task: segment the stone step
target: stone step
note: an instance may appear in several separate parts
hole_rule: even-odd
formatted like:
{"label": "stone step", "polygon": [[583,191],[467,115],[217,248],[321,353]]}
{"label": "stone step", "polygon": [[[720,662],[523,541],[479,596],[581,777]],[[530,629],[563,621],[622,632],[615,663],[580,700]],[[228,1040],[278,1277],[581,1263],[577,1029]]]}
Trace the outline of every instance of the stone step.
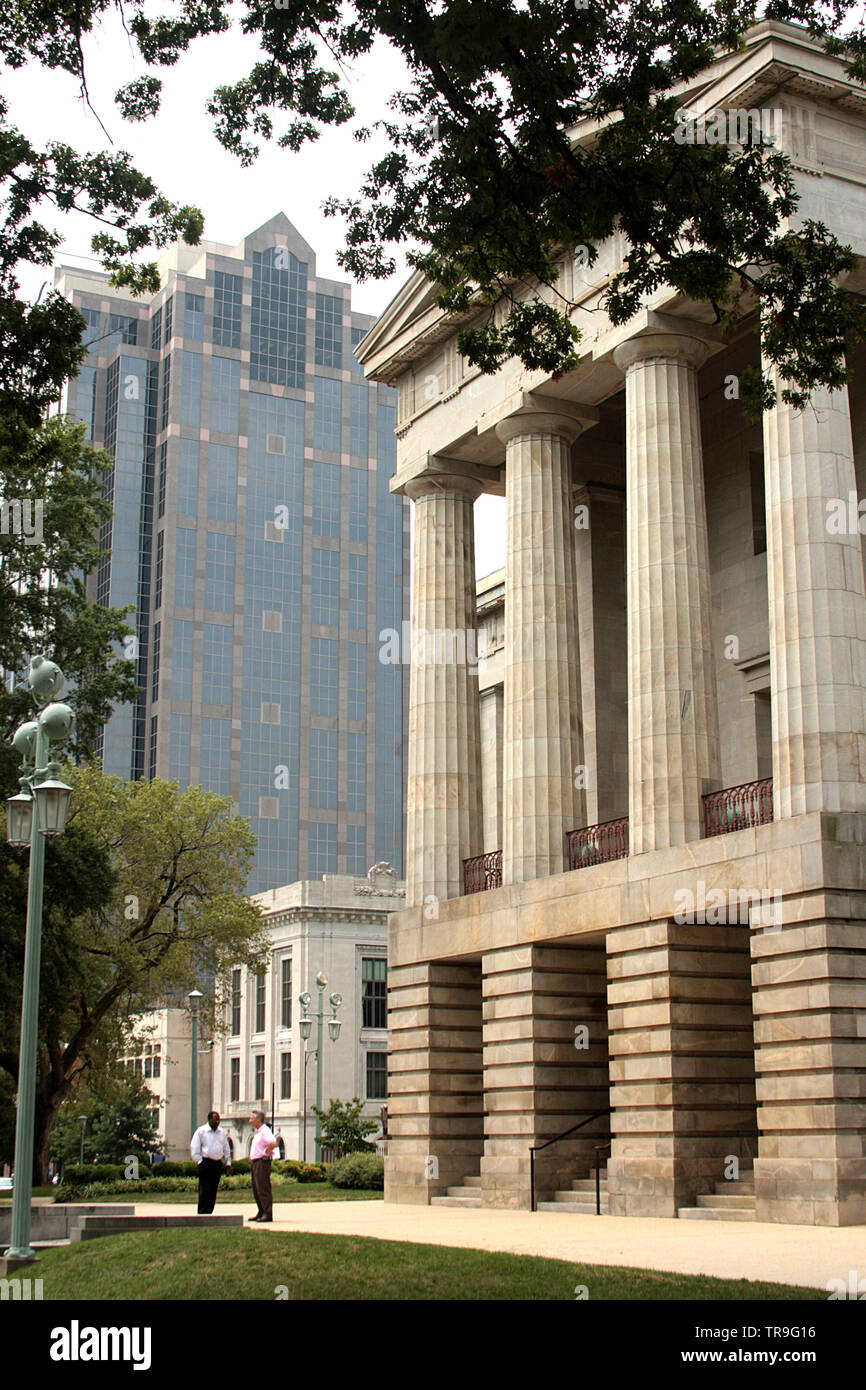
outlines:
{"label": "stone step", "polygon": [[695,1207],[693,1208],[679,1208],[677,1216],[681,1219],[735,1221],[756,1221],[756,1211],[752,1209]]}
{"label": "stone step", "polygon": [[756,1201],[754,1195],[734,1193],[725,1193],[721,1194],[708,1194],[698,1195],[696,1199],[697,1206],[712,1209],[730,1210],[745,1209],[755,1209]]}
{"label": "stone step", "polygon": [[744,1179],[742,1178],[736,1181],[730,1180],[725,1180],[717,1181],[714,1186],[716,1195],[737,1194],[755,1196],[755,1185],[753,1179]]}
{"label": "stone step", "polygon": [[[553,1195],[553,1199],[558,1202],[567,1202],[579,1205],[585,1204],[595,1209],[596,1198],[594,1190],[590,1192],[567,1190],[556,1190]],[[608,1195],[603,1188],[599,1195],[600,1203],[603,1208],[607,1205]]]}
{"label": "stone step", "polygon": [[448,1197],[463,1198],[479,1198],[481,1191],[480,1186],[470,1185],[463,1185],[461,1186],[449,1186],[446,1191]]}
{"label": "stone step", "polygon": [[537,1211],[546,1212],[568,1213],[590,1215],[607,1214],[607,1202],[602,1198],[600,1213],[596,1213],[595,1201],[566,1200],[568,1196],[574,1196],[578,1194],[566,1194],[565,1201],[557,1193],[557,1200],[551,1201],[541,1201],[537,1203]]}
{"label": "stone step", "polygon": [[462,1208],[480,1208],[482,1204],[480,1195],[476,1196],[468,1197],[436,1196],[431,1199],[431,1205]]}
{"label": "stone step", "polygon": [[90,1215],[81,1217],[78,1224],[71,1232],[70,1241],[75,1243],[119,1233],[140,1230],[195,1227],[238,1227],[244,1224],[243,1213],[220,1215],[126,1215]]}
{"label": "stone step", "polygon": [[[572,1190],[576,1192],[590,1192],[594,1193],[596,1189],[595,1179],[594,1178],[573,1180],[571,1186]],[[607,1192],[607,1176],[602,1174],[599,1185],[602,1192]]]}
{"label": "stone step", "polygon": [[480,1189],[482,1184],[482,1180],[480,1175],[464,1176],[463,1183],[464,1186]]}

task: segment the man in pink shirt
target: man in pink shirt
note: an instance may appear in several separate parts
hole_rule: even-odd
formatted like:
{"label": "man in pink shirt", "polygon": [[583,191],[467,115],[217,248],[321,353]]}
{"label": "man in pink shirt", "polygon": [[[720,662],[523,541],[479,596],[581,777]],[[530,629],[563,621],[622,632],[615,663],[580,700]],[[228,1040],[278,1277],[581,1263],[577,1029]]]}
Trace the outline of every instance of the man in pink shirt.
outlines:
{"label": "man in pink shirt", "polygon": [[271,1183],[271,1156],[278,1144],[271,1130],[265,1122],[265,1115],[262,1110],[256,1109],[251,1112],[250,1123],[254,1132],[250,1151],[252,1184],[258,1210],[257,1216],[250,1219],[255,1222],[273,1222],[272,1210],[273,1203]]}

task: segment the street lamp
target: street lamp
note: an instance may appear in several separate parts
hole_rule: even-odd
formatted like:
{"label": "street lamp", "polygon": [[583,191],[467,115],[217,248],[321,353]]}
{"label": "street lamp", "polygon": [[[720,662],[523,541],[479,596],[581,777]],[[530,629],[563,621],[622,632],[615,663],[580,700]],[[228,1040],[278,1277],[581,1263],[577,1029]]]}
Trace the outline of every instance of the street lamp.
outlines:
{"label": "street lamp", "polygon": [[[305,1048],[303,1112],[303,1134],[304,1158],[306,1154],[306,1065],[309,1055],[317,1058],[316,1107],[317,1111],[315,1140],[316,1150],[316,1161],[320,1161],[321,1153],[322,1065],[323,1022],[326,1016],[323,1006],[323,995],[328,983],[327,975],[320,971],[316,978],[318,993],[318,1011],[310,1016],[312,997],[309,991],[305,991],[298,996],[304,1012],[299,1022],[301,1039],[305,1041],[311,1036],[313,1018],[317,1019],[317,1048],[309,1054]],[[328,1018],[328,1030],[331,1041],[336,1042],[339,1036],[342,1021],[335,1016],[343,1001],[340,993],[333,993],[328,997],[332,1015]]]}
{"label": "street lamp", "polygon": [[79,1162],[83,1167],[84,1161],[84,1153],[86,1126],[89,1118],[87,1115],[80,1115],[78,1118],[81,1128],[80,1133],[80,1145]]}
{"label": "street lamp", "polygon": [[6,1252],[6,1259],[29,1264],[36,1256],[30,1242],[38,1030],[45,840],[64,831],[71,789],[57,779],[59,764],[49,760],[50,745],[64,743],[74,728],[73,710],[56,700],[65,683],[63,673],[54,662],[39,654],[30,661],[29,687],[38,715],[18,728],[11,743],[22,756],[21,792],[7,800],[7,826],[11,845],[30,846],[18,1082],[14,1185],[10,1244]]}
{"label": "street lamp", "polygon": [[191,1095],[190,1110],[191,1134],[194,1134],[197,1127],[197,1067],[198,1045],[198,1015],[199,1001],[203,998],[203,994],[195,988],[189,993],[188,998],[190,1003],[192,1036],[191,1041]]}

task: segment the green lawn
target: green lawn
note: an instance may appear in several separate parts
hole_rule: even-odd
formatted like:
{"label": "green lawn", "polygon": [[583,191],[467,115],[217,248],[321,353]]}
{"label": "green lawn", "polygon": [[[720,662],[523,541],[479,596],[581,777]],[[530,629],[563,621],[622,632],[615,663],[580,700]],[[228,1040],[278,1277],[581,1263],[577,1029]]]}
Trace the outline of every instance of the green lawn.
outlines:
{"label": "green lawn", "polygon": [[[57,1190],[53,1185],[33,1187],[32,1192],[32,1197],[53,1197]],[[13,1195],[13,1191],[4,1191],[0,1193],[0,1203],[8,1203],[12,1201]]]}
{"label": "green lawn", "polygon": [[[274,1207],[286,1202],[377,1200],[383,1200],[383,1192],[337,1188],[328,1183],[274,1185]],[[196,1205],[196,1190],[181,1192],[131,1193],[126,1197],[122,1194],[81,1198],[81,1202],[92,1203],[150,1204],[155,1203]],[[223,1206],[234,1204],[255,1205],[252,1188],[240,1190],[225,1190],[221,1187],[218,1192],[215,1212]]]}
{"label": "green lawn", "polygon": [[125,1234],[44,1251],[32,1274],[42,1279],[45,1300],[274,1300],[282,1285],[288,1291],[281,1296],[304,1301],[358,1300],[463,1301],[520,1300],[573,1301],[576,1287],[584,1284],[593,1300],[826,1300],[826,1292],[741,1280],[722,1280],[624,1268],[580,1265],[558,1260],[356,1237],[214,1229],[170,1230]]}

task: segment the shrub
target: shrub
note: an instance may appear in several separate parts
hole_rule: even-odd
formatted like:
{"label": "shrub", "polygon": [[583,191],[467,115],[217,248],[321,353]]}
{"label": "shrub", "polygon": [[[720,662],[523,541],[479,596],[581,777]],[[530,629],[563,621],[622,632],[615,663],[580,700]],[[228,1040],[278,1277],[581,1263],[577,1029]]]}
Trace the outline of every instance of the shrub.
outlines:
{"label": "shrub", "polygon": [[72,1187],[78,1187],[92,1183],[117,1181],[123,1178],[124,1165],[118,1164],[107,1164],[91,1163],[82,1165],[74,1164],[66,1166],[63,1177],[63,1184]]}
{"label": "shrub", "polygon": [[377,1154],[351,1153],[330,1166],[328,1176],[330,1181],[335,1187],[374,1190],[384,1190],[384,1158]]}
{"label": "shrub", "polygon": [[251,1174],[251,1160],[248,1158],[241,1158],[233,1161],[232,1166],[232,1173],[236,1175],[239,1174]]}
{"label": "shrub", "polygon": [[272,1169],[275,1174],[294,1179],[301,1183],[323,1182],[327,1180],[327,1174],[326,1165],[322,1163],[305,1162],[297,1160],[280,1160],[272,1164]]}
{"label": "shrub", "polygon": [[167,1178],[197,1176],[198,1166],[194,1160],[168,1161],[151,1166],[148,1174],[154,1178]]}

